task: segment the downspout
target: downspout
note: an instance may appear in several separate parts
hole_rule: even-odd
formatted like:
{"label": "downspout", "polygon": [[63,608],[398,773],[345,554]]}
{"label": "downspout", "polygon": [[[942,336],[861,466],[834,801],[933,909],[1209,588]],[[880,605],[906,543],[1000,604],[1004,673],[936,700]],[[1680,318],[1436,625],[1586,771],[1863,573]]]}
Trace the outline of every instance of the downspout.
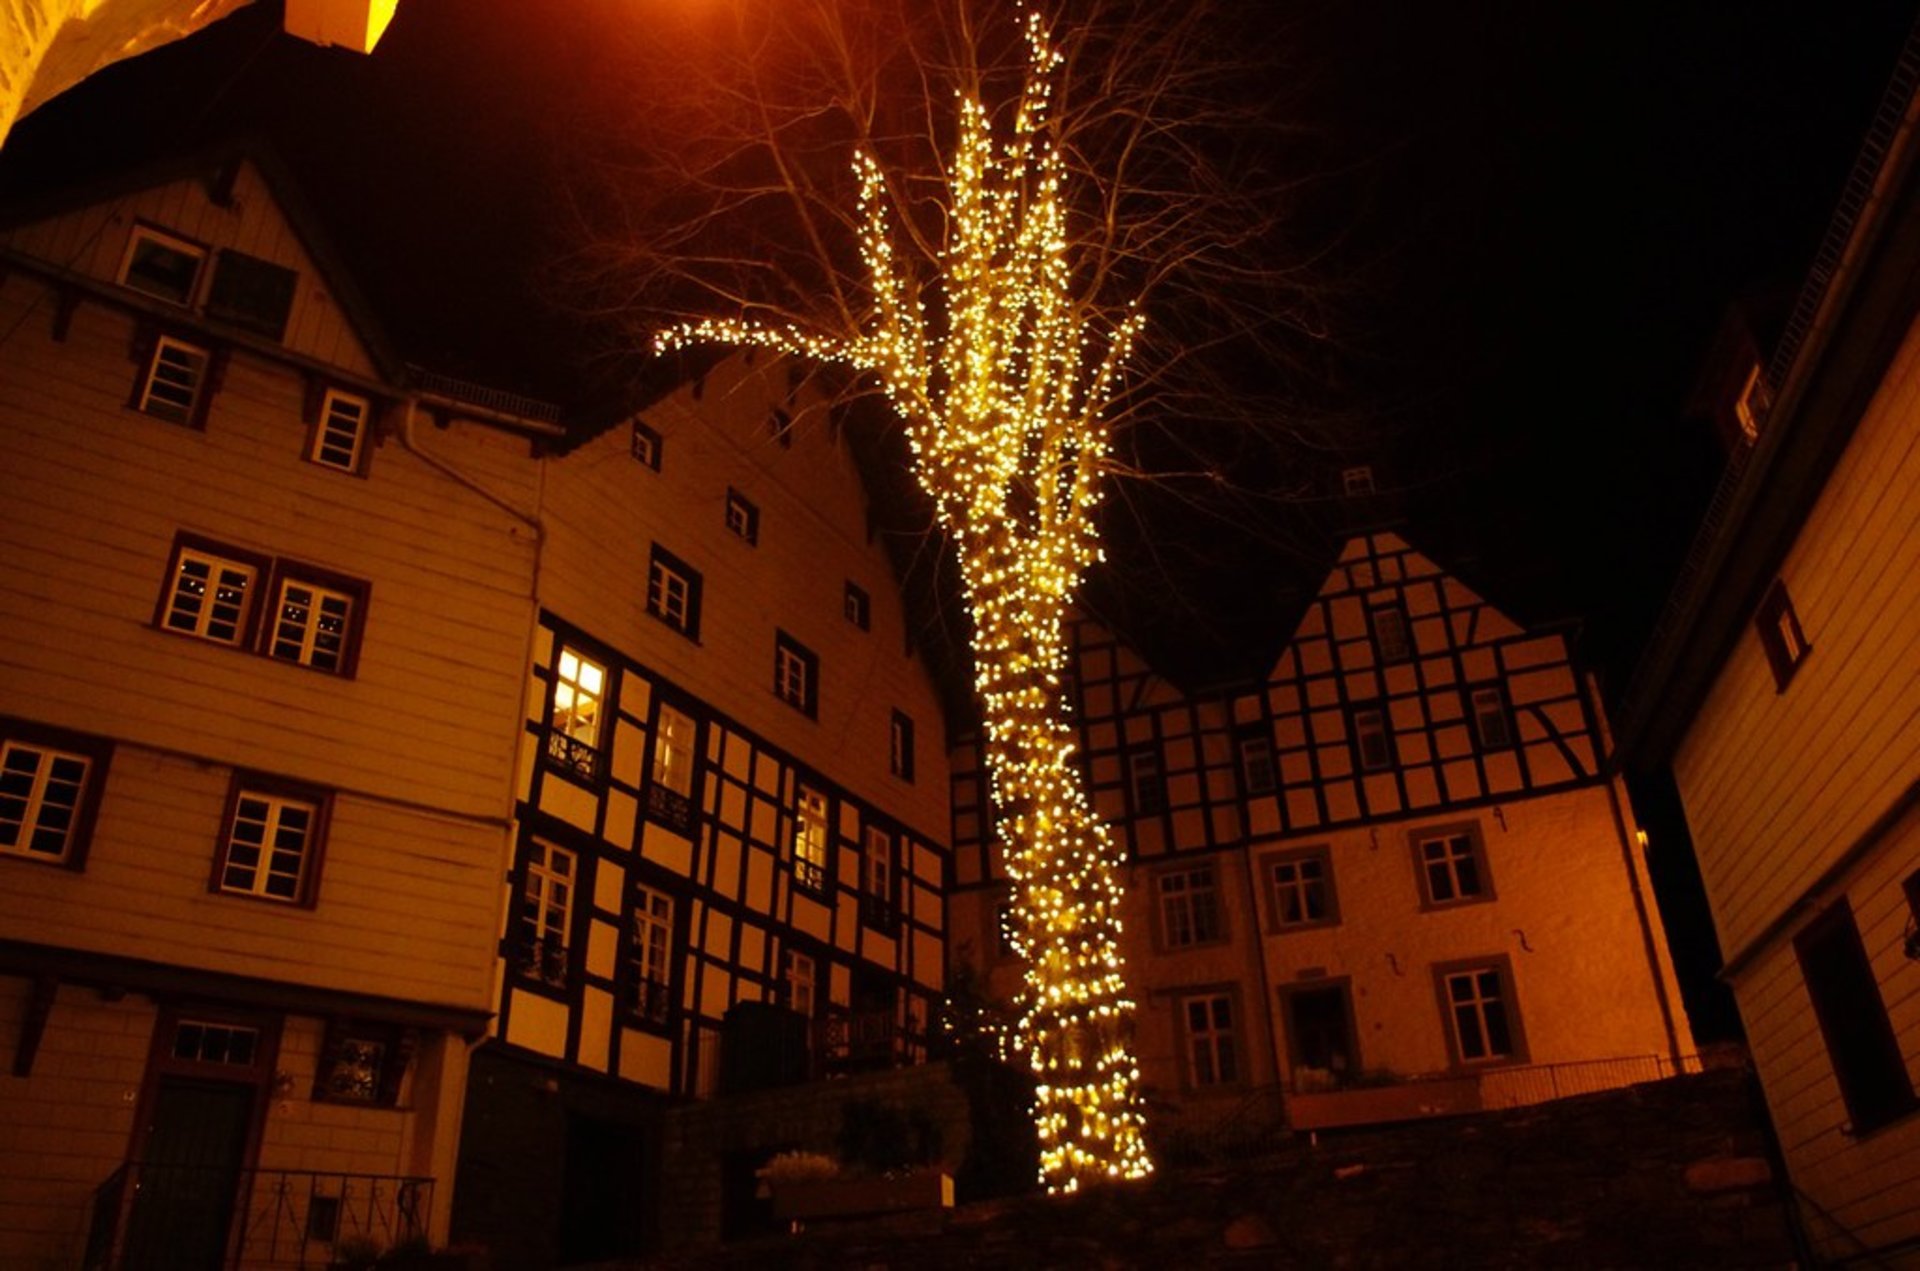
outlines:
{"label": "downspout", "polygon": [[1259,920],[1260,895],[1252,841],[1248,840],[1242,848],[1247,884],[1248,930],[1257,971],[1261,1009],[1273,1064],[1274,1079],[1283,1118],[1287,1115],[1287,1106],[1282,1049],[1275,1020],[1275,988],[1270,979],[1263,934]]}

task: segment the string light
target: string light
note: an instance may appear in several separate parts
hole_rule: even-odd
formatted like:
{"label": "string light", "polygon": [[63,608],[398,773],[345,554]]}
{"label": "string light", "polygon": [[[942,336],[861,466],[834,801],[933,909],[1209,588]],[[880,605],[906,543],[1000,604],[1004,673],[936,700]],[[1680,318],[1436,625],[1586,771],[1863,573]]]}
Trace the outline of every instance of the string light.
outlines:
{"label": "string light", "polygon": [[[1015,888],[1016,942],[1027,966],[1016,1041],[1034,1072],[1042,1180],[1051,1190],[1072,1192],[1089,1182],[1150,1174],[1137,1066],[1130,1050],[1135,1005],[1127,995],[1120,947],[1121,859],[1084,793],[1063,698],[1064,614],[1087,568],[1102,557],[1094,516],[1111,436],[1103,418],[1142,322],[1134,308],[1103,338],[1074,293],[1064,202],[1065,165],[1048,129],[1053,76],[1062,62],[1038,14],[1028,14],[1028,72],[1008,139],[997,143],[984,105],[962,96],[957,147],[946,175],[949,238],[933,278],[911,277],[895,256],[885,175],[870,153],[856,154],[862,254],[874,303],[865,332],[844,339],[786,326],[719,319],[684,324],[656,337],[656,350],[713,342],[773,348],[793,356],[841,363],[875,376],[906,430],[916,475],[956,547],[972,628],[973,663],[1003,861]],[[940,298],[945,332],[933,332],[921,296]]]}

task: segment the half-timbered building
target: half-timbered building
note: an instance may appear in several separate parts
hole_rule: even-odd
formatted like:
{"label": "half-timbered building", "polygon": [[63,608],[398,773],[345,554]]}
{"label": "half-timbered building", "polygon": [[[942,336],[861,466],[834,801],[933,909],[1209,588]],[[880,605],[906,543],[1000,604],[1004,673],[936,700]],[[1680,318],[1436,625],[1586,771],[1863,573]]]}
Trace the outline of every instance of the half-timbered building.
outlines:
{"label": "half-timbered building", "polygon": [[[1127,974],[1140,1008],[1138,1045],[1144,1077],[1170,1125],[1249,1124],[1281,1113],[1298,1128],[1523,1102],[1672,1073],[1693,1051],[1630,807],[1610,769],[1606,729],[1590,683],[1575,668],[1566,632],[1525,630],[1392,532],[1350,538],[1263,682],[1205,695],[1185,695],[1094,620],[1075,624],[1076,720],[1093,801],[1129,856]],[[1020,972],[999,929],[1008,895],[993,851],[979,774],[964,760],[955,767],[954,956],[986,970],[995,990],[1010,993]]]}
{"label": "half-timbered building", "polygon": [[510,727],[519,710],[537,542],[531,525],[511,510],[538,489],[531,441],[558,428],[533,419],[426,423],[414,393],[274,164],[234,154],[128,180],[65,205],[23,213],[0,232],[0,598],[0,1049],[0,1265],[24,1267],[198,1265],[320,1259],[346,1238],[444,1237],[469,1050],[490,1015],[499,880],[512,843]]}
{"label": "half-timbered building", "polygon": [[1791,1196],[1818,1258],[1840,1264],[1912,1266],[1920,1247],[1920,728],[1920,324],[1920,185],[1911,130],[1920,105],[1920,44],[1910,39],[1778,346],[1747,373],[1749,418],[1631,694],[1623,731],[1638,762],[1672,765],[1725,963],[1791,1180]]}

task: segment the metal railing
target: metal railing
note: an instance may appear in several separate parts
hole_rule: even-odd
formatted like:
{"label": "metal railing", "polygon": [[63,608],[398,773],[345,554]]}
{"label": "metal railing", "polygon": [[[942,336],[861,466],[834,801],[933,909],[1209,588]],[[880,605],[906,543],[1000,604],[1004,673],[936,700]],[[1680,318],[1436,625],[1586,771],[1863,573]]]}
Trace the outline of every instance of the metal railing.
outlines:
{"label": "metal railing", "polygon": [[813,1053],[822,1075],[904,1066],[913,1062],[916,1048],[924,1042],[914,1031],[900,1023],[891,1010],[832,1016],[813,1022]]}
{"label": "metal railing", "polygon": [[435,1181],[432,1177],[287,1170],[238,1170],[222,1167],[129,1162],[116,1169],[95,1191],[84,1265],[87,1271],[135,1271],[164,1257],[235,1271],[328,1267],[350,1249],[381,1250],[427,1238]]}
{"label": "metal railing", "polygon": [[1478,1087],[1479,1106],[1488,1109],[1514,1107],[1653,1081],[1702,1070],[1701,1057],[1691,1054],[1677,1059],[1660,1053],[1643,1055],[1540,1064],[1523,1064],[1407,1076],[1376,1072],[1335,1075],[1316,1070],[1297,1071],[1288,1086],[1291,1094],[1319,1095],[1389,1087],[1470,1083]]}

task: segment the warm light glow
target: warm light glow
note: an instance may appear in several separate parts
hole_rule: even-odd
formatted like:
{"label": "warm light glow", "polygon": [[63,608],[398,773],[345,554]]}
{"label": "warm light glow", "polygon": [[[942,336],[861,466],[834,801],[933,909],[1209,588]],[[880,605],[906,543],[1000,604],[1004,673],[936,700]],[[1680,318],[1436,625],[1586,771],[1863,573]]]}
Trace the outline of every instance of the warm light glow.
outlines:
{"label": "warm light glow", "polygon": [[[1059,57],[1039,16],[1028,16],[1029,70],[1010,138],[998,143],[981,102],[960,101],[960,137],[946,173],[948,239],[934,277],[911,277],[895,254],[886,177],[871,155],[857,154],[863,253],[875,303],[866,331],[842,338],[742,321],[708,320],[670,330],[655,340],[660,350],[701,342],[755,345],[849,365],[876,377],[906,429],[917,476],[956,547],[973,624],[972,651],[1003,857],[1016,889],[1017,943],[1028,965],[1017,1040],[1038,1080],[1035,1110],[1043,1180],[1054,1191],[1073,1191],[1089,1181],[1148,1174],[1138,1071],[1130,1051],[1134,1004],[1126,995],[1120,948],[1121,859],[1083,792],[1062,694],[1065,610],[1088,566],[1101,557],[1094,515],[1110,439],[1103,417],[1141,322],[1133,312],[1110,333],[1096,333],[1089,308],[1075,298],[1063,198],[1065,165],[1050,136],[1049,101]],[[931,330],[922,296],[941,300],[945,331]]]}

